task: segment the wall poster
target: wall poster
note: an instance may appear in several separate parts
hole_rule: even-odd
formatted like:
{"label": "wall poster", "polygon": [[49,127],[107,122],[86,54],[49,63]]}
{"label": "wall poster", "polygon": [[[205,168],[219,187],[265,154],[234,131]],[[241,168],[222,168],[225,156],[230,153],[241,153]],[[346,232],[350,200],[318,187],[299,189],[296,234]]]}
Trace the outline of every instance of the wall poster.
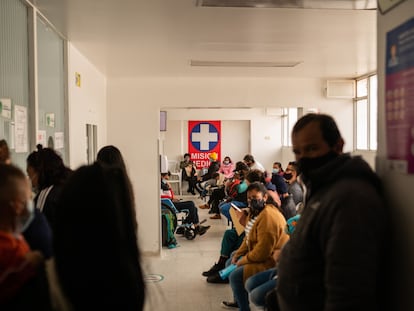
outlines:
{"label": "wall poster", "polygon": [[27,107],[23,106],[15,105],[14,108],[15,127],[14,132],[15,138],[14,142],[15,146],[15,152],[18,153],[28,152],[28,122]]}
{"label": "wall poster", "polygon": [[209,166],[209,157],[210,153],[216,152],[218,155],[218,161],[220,161],[221,143],[221,121],[188,121],[188,149],[192,160],[197,168],[199,169],[205,168]]}
{"label": "wall poster", "polygon": [[389,165],[389,169],[403,173],[414,174],[414,18],[411,19],[392,30],[387,33],[386,44],[386,64],[385,108],[386,128],[387,156]]}

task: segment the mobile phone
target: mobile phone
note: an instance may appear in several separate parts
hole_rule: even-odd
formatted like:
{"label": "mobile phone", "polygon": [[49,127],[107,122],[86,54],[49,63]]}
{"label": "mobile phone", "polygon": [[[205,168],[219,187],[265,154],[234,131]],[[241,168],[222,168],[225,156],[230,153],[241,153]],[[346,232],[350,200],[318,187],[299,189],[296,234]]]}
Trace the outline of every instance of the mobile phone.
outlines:
{"label": "mobile phone", "polygon": [[233,203],[231,203],[231,207],[233,207],[236,211],[241,212],[243,211]]}

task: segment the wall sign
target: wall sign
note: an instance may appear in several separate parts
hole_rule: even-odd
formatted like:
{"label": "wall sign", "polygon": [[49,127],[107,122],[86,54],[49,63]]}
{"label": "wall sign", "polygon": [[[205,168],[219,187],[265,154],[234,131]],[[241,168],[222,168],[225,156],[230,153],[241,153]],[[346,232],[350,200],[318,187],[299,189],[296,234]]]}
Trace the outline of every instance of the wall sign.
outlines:
{"label": "wall sign", "polygon": [[392,30],[387,33],[386,44],[386,58],[385,63],[386,69],[385,106],[386,128],[387,154],[390,169],[405,173],[414,173],[414,18],[411,19]]}
{"label": "wall sign", "polygon": [[198,169],[209,166],[209,157],[210,153],[216,152],[218,155],[218,161],[220,160],[221,142],[221,121],[188,121],[188,149],[192,160],[197,168]]}

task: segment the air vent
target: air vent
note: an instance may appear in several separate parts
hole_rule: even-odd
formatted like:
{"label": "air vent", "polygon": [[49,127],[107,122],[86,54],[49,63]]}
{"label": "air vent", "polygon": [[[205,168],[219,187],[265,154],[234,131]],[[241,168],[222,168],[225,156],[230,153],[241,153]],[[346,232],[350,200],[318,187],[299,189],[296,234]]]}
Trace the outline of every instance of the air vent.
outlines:
{"label": "air vent", "polygon": [[377,0],[196,0],[196,6],[203,7],[218,7],[241,8],[290,8],[313,9],[339,9],[362,10],[375,10],[377,7]]}
{"label": "air vent", "polygon": [[303,0],[198,0],[197,3],[198,6],[207,7],[240,7],[261,8],[303,8]]}
{"label": "air vent", "polygon": [[329,98],[334,98],[351,99],[355,97],[355,80],[328,80],[326,86],[326,97]]}
{"label": "air vent", "polygon": [[255,62],[227,61],[211,61],[195,60],[191,60],[190,63],[191,66],[212,67],[268,67],[294,67],[301,63],[301,61],[278,62]]}

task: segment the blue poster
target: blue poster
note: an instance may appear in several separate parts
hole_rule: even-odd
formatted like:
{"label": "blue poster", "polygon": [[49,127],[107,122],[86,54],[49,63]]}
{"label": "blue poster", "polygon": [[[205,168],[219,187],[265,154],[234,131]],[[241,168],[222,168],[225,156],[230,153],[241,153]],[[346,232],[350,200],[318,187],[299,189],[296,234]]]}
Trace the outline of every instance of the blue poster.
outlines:
{"label": "blue poster", "polygon": [[414,17],[387,33],[386,44],[386,67],[385,106],[386,128],[387,154],[391,169],[406,173],[414,173]]}

